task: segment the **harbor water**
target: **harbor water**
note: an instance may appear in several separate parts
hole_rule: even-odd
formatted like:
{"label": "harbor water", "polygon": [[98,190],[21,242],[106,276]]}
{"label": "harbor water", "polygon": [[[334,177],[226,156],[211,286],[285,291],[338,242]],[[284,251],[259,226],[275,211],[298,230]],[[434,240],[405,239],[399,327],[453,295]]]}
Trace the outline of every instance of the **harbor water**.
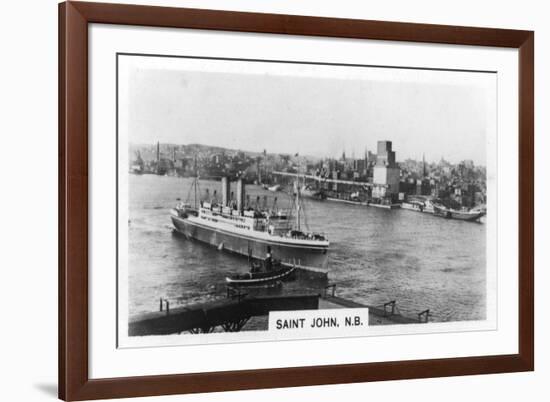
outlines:
{"label": "harbor water", "polygon": [[[301,222],[312,231],[327,233],[330,241],[329,256],[329,271],[327,279],[301,273],[292,281],[260,291],[274,294],[295,293],[322,293],[327,284],[335,282],[337,295],[364,304],[378,306],[395,299],[401,314],[413,316],[424,309],[431,309],[431,321],[456,321],[484,319],[486,314],[486,224],[449,220],[408,210],[390,210],[325,201],[304,199],[305,218]],[[157,310],[160,297],[184,304],[214,300],[226,295],[225,277],[234,273],[242,273],[248,270],[247,258],[230,254],[173,233],[169,211],[180,200],[194,200],[193,179],[151,175],[129,175],[129,315]],[[276,196],[278,208],[289,208],[292,199],[283,192],[271,192],[254,185],[247,185],[246,190],[254,204],[257,196],[268,196],[267,206],[271,207]],[[204,196],[207,188],[212,196],[214,189],[220,194],[221,184],[215,181],[200,180],[200,193]]]}

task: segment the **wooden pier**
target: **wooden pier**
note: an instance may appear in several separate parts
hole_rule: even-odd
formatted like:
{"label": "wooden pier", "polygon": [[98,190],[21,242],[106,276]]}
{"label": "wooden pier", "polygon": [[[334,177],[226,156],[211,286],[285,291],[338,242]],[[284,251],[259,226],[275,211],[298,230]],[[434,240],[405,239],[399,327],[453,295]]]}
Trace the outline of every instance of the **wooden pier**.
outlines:
{"label": "wooden pier", "polygon": [[128,331],[129,336],[150,335],[162,335],[185,332],[198,333],[206,333],[213,332],[216,327],[221,327],[224,331],[231,332],[240,331],[251,317],[268,315],[270,311],[309,310],[319,308],[319,295],[268,296],[254,297],[239,294],[234,296],[212,302],[195,304],[171,309],[169,303],[161,298],[159,311],[150,313],[141,314],[130,319]]}
{"label": "wooden pier", "polygon": [[274,296],[259,296],[251,297],[243,293],[231,294],[226,298],[211,302],[194,304],[181,307],[171,308],[168,300],[160,299],[159,311],[137,315],[130,319],[128,330],[128,336],[163,335],[176,334],[184,332],[195,333],[208,333],[221,330],[228,332],[235,332],[243,330],[267,330],[267,318],[270,311],[282,311],[351,308],[369,308],[369,325],[407,324],[429,322],[430,312],[426,310],[418,314],[418,318],[405,317],[398,312],[395,301],[391,301],[380,307],[364,305],[345,298],[339,297],[334,294],[335,286],[330,284],[325,290],[325,294],[288,295]]}

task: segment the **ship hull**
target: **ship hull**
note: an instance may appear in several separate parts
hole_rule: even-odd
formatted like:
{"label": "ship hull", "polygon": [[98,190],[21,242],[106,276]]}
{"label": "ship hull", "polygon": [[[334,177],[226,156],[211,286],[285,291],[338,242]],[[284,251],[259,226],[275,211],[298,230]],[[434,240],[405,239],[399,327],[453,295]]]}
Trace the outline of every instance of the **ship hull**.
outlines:
{"label": "ship hull", "polygon": [[421,205],[404,202],[402,203],[401,204],[401,208],[407,210],[415,211],[424,213],[433,214],[434,214],[434,210],[432,206],[428,205]]}
{"label": "ship hull", "polygon": [[452,210],[447,210],[440,208],[434,208],[434,215],[445,218],[472,222],[477,221],[486,214],[483,212],[474,212],[476,213],[468,212],[464,212]]}
{"label": "ship hull", "polygon": [[470,221],[476,221],[480,219],[484,214],[483,212],[475,213],[468,213],[454,212],[455,211],[451,212],[451,219],[461,220]]}
{"label": "ship hull", "polygon": [[265,259],[267,252],[267,248],[271,247],[271,252],[274,258],[281,261],[283,264],[290,265],[296,264],[300,268],[323,273],[327,273],[327,267],[328,247],[310,247],[293,244],[287,244],[274,240],[267,240],[254,238],[232,233],[222,230],[199,224],[188,219],[175,216],[171,217],[175,230],[187,237],[215,247],[219,250],[259,259]]}
{"label": "ship hull", "polygon": [[386,204],[363,201],[350,200],[342,198],[327,197],[325,198],[328,202],[329,201],[344,203],[354,205],[356,205],[372,207],[384,209],[397,209],[401,207],[400,204],[392,203],[394,204]]}

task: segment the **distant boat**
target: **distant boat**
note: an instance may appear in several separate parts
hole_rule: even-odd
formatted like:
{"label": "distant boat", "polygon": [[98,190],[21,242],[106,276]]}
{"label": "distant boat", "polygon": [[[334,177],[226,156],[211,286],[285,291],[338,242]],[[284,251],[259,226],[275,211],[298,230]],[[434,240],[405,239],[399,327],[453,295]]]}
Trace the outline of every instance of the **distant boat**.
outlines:
{"label": "distant boat", "polygon": [[357,191],[350,194],[350,201],[355,201],[359,202],[361,201],[360,197],[360,193]]}
{"label": "distant boat", "polygon": [[130,169],[130,173],[133,174],[142,174],[144,173],[143,168],[143,166],[138,164],[133,164]]}
{"label": "distant boat", "polygon": [[467,221],[477,221],[487,213],[482,210],[458,210],[449,208],[439,205],[434,205],[434,215],[450,219],[462,220]]}
{"label": "distant boat", "polygon": [[144,163],[143,159],[142,159],[139,151],[136,151],[135,156],[136,154],[136,158],[132,163],[132,164],[130,168],[130,173],[135,174],[143,174],[144,172]]}
{"label": "distant boat", "polygon": [[268,190],[273,192],[277,192],[281,190],[281,185],[277,184],[276,185],[269,187],[268,186]]}
{"label": "distant boat", "polygon": [[318,200],[324,200],[327,198],[325,193],[321,190],[323,189],[318,190],[314,189],[309,186],[303,186],[301,190],[300,189],[302,197],[310,198]]}
{"label": "distant boat", "polygon": [[427,213],[433,214],[434,212],[434,206],[430,200],[412,200],[410,201],[401,203],[401,208],[404,209],[410,210]]}

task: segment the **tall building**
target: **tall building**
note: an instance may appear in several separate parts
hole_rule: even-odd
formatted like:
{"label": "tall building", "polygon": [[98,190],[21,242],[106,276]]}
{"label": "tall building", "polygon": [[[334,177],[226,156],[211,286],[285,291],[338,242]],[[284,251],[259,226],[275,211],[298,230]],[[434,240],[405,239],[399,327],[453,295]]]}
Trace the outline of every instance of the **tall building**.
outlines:
{"label": "tall building", "polygon": [[400,170],[396,162],[395,153],[392,149],[392,141],[378,141],[377,148],[377,158],[373,173],[373,183],[374,185],[372,194],[373,198],[394,198],[399,193]]}
{"label": "tall building", "polygon": [[361,176],[366,175],[367,164],[365,160],[366,159],[354,159],[353,162],[353,170],[361,175]]}
{"label": "tall building", "polygon": [[377,148],[377,160],[376,164],[379,166],[386,166],[395,167],[395,153],[392,149],[392,141],[378,141]]}

